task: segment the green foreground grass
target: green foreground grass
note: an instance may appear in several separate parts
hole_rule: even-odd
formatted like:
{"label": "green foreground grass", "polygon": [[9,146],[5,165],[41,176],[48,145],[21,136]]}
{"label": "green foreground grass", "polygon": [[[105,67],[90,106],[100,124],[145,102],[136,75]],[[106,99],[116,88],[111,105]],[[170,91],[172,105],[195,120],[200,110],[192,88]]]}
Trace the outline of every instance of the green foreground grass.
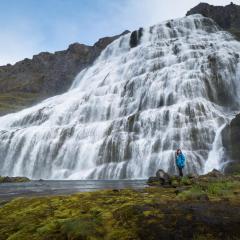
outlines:
{"label": "green foreground grass", "polygon": [[[72,240],[77,239],[162,239],[192,239],[196,240],[207,239],[240,239],[240,230],[239,226],[240,218],[240,185],[239,176],[216,179],[212,178],[200,179],[195,181],[186,177],[181,180],[173,179],[174,183],[174,187],[165,188],[163,187],[150,187],[139,190],[132,190],[128,189],[120,190],[105,190],[87,193],[80,193],[69,196],[59,196],[24,198],[17,198],[5,204],[0,207],[0,240],[6,239],[10,240],[29,239],[33,240],[44,239],[68,239]],[[208,196],[203,198],[200,196]]]}

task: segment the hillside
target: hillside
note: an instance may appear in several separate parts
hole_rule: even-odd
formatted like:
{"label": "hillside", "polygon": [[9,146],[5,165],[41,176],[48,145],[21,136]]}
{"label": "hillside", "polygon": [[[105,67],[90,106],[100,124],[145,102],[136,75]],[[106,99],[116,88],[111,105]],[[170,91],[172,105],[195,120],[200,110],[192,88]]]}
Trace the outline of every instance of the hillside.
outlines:
{"label": "hillside", "polygon": [[0,66],[0,116],[12,112],[31,106],[44,99],[65,92],[70,87],[75,76],[83,69],[91,65],[105,47],[120,36],[129,32],[125,30],[122,34],[111,37],[107,37],[100,39],[92,46],[76,43],[70,45],[67,50],[55,52],[56,53],[43,52],[37,55],[34,55],[32,59],[25,59],[13,65],[9,64],[5,66]]}

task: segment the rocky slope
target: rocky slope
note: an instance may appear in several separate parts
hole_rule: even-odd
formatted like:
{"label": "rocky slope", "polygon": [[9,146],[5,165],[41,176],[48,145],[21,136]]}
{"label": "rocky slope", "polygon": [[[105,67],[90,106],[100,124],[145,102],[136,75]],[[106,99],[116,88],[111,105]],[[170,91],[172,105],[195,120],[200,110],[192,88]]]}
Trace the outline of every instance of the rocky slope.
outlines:
{"label": "rocky slope", "polygon": [[106,37],[101,39],[92,46],[76,43],[70,45],[67,50],[57,52],[53,53],[43,52],[37,55],[34,55],[32,59],[25,59],[13,65],[8,64],[8,65],[0,67],[0,115],[3,115],[7,113],[16,111],[34,104],[39,101],[51,96],[59,94],[66,91],[71,85],[74,78],[82,69],[91,65],[105,47],[120,36],[129,32],[125,30],[122,34],[111,37]]}
{"label": "rocky slope", "polygon": [[206,3],[200,3],[195,7],[188,11],[186,15],[198,14],[202,14],[203,16],[212,18],[219,26],[235,35],[240,41],[240,6],[232,3],[224,7],[225,6],[216,6],[210,5]]}

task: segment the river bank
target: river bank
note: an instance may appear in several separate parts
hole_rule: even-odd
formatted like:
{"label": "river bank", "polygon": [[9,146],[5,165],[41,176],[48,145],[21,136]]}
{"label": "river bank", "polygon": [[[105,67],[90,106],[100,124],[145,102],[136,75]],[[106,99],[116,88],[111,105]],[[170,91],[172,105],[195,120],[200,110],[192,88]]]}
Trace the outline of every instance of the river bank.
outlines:
{"label": "river bank", "polygon": [[63,196],[48,196],[21,198],[17,198],[1,206],[0,211],[0,240],[7,239],[95,239],[190,239],[198,240],[205,239],[215,240],[216,239],[239,239],[240,235],[239,223],[240,221],[240,175],[233,176],[208,176],[193,178],[184,177],[180,180],[175,179],[172,186],[161,186],[145,187],[137,189],[115,189],[101,190],[90,192],[79,193]]}

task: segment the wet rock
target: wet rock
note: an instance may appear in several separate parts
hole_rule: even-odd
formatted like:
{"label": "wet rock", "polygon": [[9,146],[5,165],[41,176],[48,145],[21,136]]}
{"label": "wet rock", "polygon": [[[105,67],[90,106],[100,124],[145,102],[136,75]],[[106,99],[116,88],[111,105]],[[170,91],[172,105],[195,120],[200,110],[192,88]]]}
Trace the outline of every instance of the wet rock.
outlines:
{"label": "wet rock", "polygon": [[152,176],[148,178],[147,184],[151,186],[156,185],[166,186],[170,186],[171,184],[171,179],[170,175],[166,173],[166,172],[161,169],[160,169],[156,172],[156,176]]}
{"label": "wet rock", "polygon": [[212,171],[204,175],[201,176],[209,177],[220,178],[224,176],[223,173],[222,173],[219,171],[215,169],[212,170]]}
{"label": "wet rock", "polygon": [[181,193],[189,189],[191,187],[185,186],[180,186],[182,187],[177,187],[175,191],[176,195],[177,194]]}
{"label": "wet rock", "polygon": [[166,172],[161,169],[159,169],[156,173],[156,177],[158,178],[162,185],[170,184],[170,175],[166,173]]}
{"label": "wet rock", "polygon": [[147,184],[151,186],[155,185],[159,185],[160,183],[158,178],[156,177],[149,177],[148,182],[147,180]]}
{"label": "wet rock", "polygon": [[198,177],[198,175],[193,173],[190,173],[186,175],[189,179],[193,179]]}
{"label": "wet rock", "polygon": [[140,42],[141,38],[143,34],[143,28],[138,29],[140,30],[134,31],[132,32],[130,38],[130,43],[129,43],[131,48],[133,48],[137,46]]}
{"label": "wet rock", "polygon": [[120,192],[120,189],[113,189],[112,191],[116,193]]}
{"label": "wet rock", "polygon": [[201,201],[209,201],[209,198],[207,194],[202,194],[198,196],[197,199]]}
{"label": "wet rock", "polygon": [[240,114],[237,114],[225,128],[223,129],[222,134],[222,140],[224,148],[225,148],[226,158],[231,160],[230,162],[226,164],[226,166],[224,170],[224,173],[230,174],[235,173],[240,173],[240,147],[239,149],[240,143]]}

